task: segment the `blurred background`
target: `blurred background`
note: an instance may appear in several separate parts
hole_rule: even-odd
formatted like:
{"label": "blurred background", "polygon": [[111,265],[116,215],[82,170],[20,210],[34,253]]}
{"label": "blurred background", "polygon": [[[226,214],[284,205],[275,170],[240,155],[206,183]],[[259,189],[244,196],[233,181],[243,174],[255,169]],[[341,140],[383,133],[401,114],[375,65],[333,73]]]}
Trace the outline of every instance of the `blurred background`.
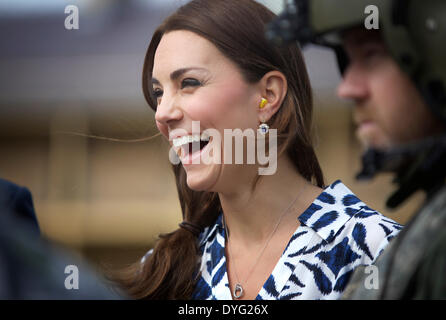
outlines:
{"label": "blurred background", "polygon": [[[141,75],[144,56],[153,31],[169,14],[187,0],[1,0],[0,8],[0,176],[30,189],[41,229],[44,236],[77,252],[96,265],[104,263],[117,267],[136,261],[152,246],[158,234],[174,230],[181,221],[181,212],[168,156],[168,145],[161,137],[141,142],[119,142],[112,139],[132,140],[150,137],[157,133],[153,112],[145,103],[141,88]],[[324,172],[327,185],[339,178],[368,205],[402,224],[406,223],[413,211],[424,198],[421,193],[395,211],[388,211],[384,205],[385,199],[393,189],[390,176],[381,176],[370,183],[358,183],[354,178],[360,167],[359,157],[361,149],[355,137],[349,103],[336,98],[335,92],[339,77],[334,55],[325,49],[310,46],[303,51],[314,90],[315,106],[315,132],[316,150]],[[79,30],[67,30],[64,25],[66,5],[76,5],[79,9]],[[282,0],[259,0],[278,14],[282,9]],[[111,138],[107,140],[88,137],[86,135]]]}

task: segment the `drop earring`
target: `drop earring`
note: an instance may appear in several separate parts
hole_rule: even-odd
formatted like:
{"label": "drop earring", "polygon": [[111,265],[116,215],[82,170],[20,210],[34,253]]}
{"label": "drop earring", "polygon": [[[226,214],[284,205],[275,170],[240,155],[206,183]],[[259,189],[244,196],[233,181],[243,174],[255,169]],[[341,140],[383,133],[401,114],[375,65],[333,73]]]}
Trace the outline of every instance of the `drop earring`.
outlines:
{"label": "drop earring", "polygon": [[[267,134],[269,130],[269,126],[264,122],[266,121],[260,121],[263,122],[259,125],[258,130],[258,131],[261,135],[265,135]],[[267,99],[263,98],[262,97],[259,108],[262,109],[263,109],[268,102]]]}
{"label": "drop earring", "polygon": [[265,135],[267,134],[269,130],[269,126],[265,123],[263,122],[259,125],[258,130],[258,131],[261,135]]}

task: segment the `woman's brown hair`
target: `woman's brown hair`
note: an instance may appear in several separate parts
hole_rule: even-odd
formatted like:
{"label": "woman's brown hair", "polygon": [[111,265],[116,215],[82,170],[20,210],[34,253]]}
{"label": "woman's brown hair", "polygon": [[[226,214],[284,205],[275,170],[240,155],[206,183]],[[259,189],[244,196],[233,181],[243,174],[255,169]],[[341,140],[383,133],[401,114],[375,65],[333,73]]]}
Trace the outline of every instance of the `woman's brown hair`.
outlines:
{"label": "woman's brown hair", "polygon": [[[143,90],[145,98],[152,109],[156,110],[157,103],[152,91],[152,74],[155,52],[163,35],[174,30],[185,30],[193,32],[211,42],[228,58],[235,63],[248,83],[257,83],[268,71],[277,70],[284,74],[288,82],[288,91],[281,108],[268,122],[269,127],[277,129],[278,139],[278,157],[285,153],[290,158],[296,169],[304,178],[320,187],[324,185],[322,172],[314,151],[311,138],[312,120],[312,92],[303,58],[297,44],[284,48],[277,48],[268,43],[264,35],[265,25],[276,17],[269,9],[253,0],[193,0],[181,7],[158,27],[153,36],[146,55],[143,70]],[[128,270],[120,282],[124,290],[136,299],[191,299],[199,273],[198,269],[200,258],[197,237],[183,227],[170,233],[160,235],[152,253],[142,263],[138,262]],[[191,190],[186,184],[186,174],[182,165],[173,165],[183,219],[203,229],[215,222],[221,210],[218,194],[211,192],[199,192]]]}

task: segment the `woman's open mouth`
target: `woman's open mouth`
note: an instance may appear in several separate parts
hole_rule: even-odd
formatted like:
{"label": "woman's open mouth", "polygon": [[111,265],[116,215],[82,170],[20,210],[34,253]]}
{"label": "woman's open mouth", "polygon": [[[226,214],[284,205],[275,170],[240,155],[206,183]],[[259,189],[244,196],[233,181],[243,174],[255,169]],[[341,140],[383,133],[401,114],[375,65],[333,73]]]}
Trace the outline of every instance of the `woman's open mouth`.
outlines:
{"label": "woman's open mouth", "polygon": [[211,139],[207,134],[203,134],[201,135],[189,135],[174,139],[173,140],[174,147],[175,147],[182,163],[185,164],[192,164],[195,159],[194,165],[196,163],[200,163],[200,157],[203,150],[208,146]]}

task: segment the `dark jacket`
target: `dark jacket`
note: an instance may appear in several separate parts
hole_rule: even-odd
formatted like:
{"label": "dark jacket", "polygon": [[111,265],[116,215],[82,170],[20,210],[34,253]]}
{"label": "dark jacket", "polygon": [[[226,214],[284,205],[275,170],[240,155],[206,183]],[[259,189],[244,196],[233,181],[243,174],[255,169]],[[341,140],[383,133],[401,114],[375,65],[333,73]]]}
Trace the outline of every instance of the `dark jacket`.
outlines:
{"label": "dark jacket", "polygon": [[30,192],[26,188],[20,187],[10,182],[0,179],[0,300],[9,299],[124,299],[124,295],[112,284],[108,282],[90,265],[80,257],[72,254],[64,248],[36,235],[39,230]]}
{"label": "dark jacket", "polygon": [[26,221],[30,226],[30,231],[37,234],[40,234],[40,231],[38,221],[35,212],[31,193],[26,187],[22,187],[15,184],[6,180],[0,178],[0,205],[1,211],[5,214],[10,214],[20,218],[21,221]]}

